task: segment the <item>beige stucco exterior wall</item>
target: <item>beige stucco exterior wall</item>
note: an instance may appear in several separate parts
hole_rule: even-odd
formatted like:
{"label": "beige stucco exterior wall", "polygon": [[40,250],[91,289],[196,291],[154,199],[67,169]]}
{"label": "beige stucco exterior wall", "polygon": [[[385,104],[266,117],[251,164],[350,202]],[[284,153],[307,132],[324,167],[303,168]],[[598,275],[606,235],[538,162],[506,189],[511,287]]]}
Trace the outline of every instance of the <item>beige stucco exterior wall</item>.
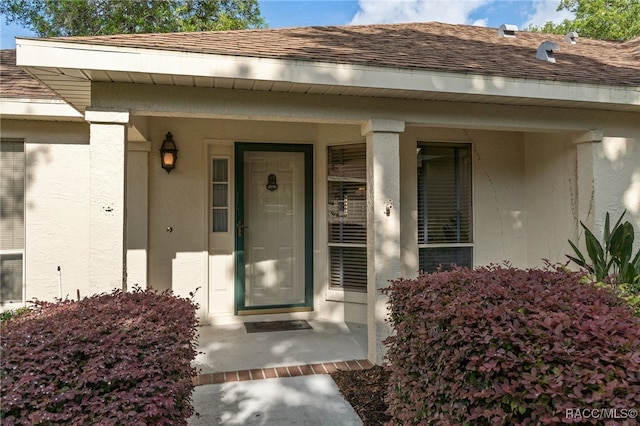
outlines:
{"label": "beige stucco exterior wall", "polygon": [[567,240],[576,241],[577,233],[578,204],[577,197],[577,150],[571,135],[538,133],[525,135],[525,183],[526,211],[522,217],[527,241],[527,267],[544,267],[544,259],[554,263],[559,262],[564,263],[568,260],[564,255],[572,252]]}
{"label": "beige stucco exterior wall", "polygon": [[[149,156],[149,285],[160,290],[171,288],[179,294],[186,295],[199,287],[197,298],[203,307],[202,314],[210,307],[226,307],[220,311],[207,313],[217,322],[233,314],[233,282],[221,286],[217,275],[217,292],[209,294],[209,274],[207,220],[208,175],[207,144],[214,141],[232,146],[233,141],[295,143],[314,143],[315,205],[314,232],[315,298],[315,315],[333,319],[360,322],[366,322],[366,298],[360,294],[328,290],[327,281],[326,222],[326,147],[330,144],[364,142],[359,126],[343,124],[268,123],[242,120],[208,120],[177,118],[150,118],[152,147]],[[417,247],[416,162],[415,151],[417,141],[451,141],[471,143],[473,151],[475,236],[474,240],[475,266],[507,261],[515,266],[526,267],[539,265],[540,255],[550,243],[537,229],[548,217],[545,208],[537,203],[536,197],[547,198],[546,193],[534,189],[561,178],[565,163],[575,161],[575,148],[565,137],[500,131],[415,127],[409,127],[400,137],[401,185],[401,228],[402,276],[415,276],[418,268]],[[177,168],[169,174],[160,168],[158,150],[167,131],[172,132],[180,150]],[[567,189],[572,187],[570,181],[557,192],[557,209],[566,208],[561,202]],[[557,154],[562,156],[549,169],[548,158]],[[233,270],[225,272],[224,276],[233,278]],[[562,236],[554,234],[557,240],[567,240]],[[530,237],[535,245],[528,248]],[[567,228],[573,232],[575,225]],[[529,201],[533,207],[528,211]]]}
{"label": "beige stucco exterior wall", "polygon": [[507,261],[516,266],[527,267],[525,226],[523,219],[525,208],[524,188],[525,182],[523,133],[519,132],[413,127],[408,129],[402,137],[403,163],[402,171],[403,211],[402,242],[403,246],[404,274],[412,277],[418,270],[417,245],[417,195],[416,142],[450,142],[471,143],[473,156],[474,265],[478,266]]}
{"label": "beige stucco exterior wall", "polygon": [[[422,111],[417,101],[362,102],[342,96],[340,108],[334,109],[333,97],[311,97],[328,103],[323,111],[317,104],[307,112],[297,95],[291,97],[295,102],[287,107],[286,94],[278,106],[282,121],[265,121],[243,118],[245,102],[249,111],[257,111],[253,97],[267,98],[271,95],[221,93],[233,104],[233,119],[213,118],[207,114],[211,100],[204,95],[218,92],[188,90],[197,96],[194,103],[176,103],[180,113],[153,113],[147,119],[149,151],[130,149],[127,168],[128,196],[129,284],[143,283],[159,290],[171,289],[184,297],[196,290],[201,315],[220,322],[233,315],[233,271],[224,271],[228,282],[211,292],[208,242],[208,154],[211,141],[232,146],[233,141],[291,143],[308,143],[314,145],[314,294],[315,312],[308,314],[336,320],[367,322],[366,295],[327,289],[326,211],[326,149],[329,144],[366,142],[361,132],[361,118],[384,115],[407,118],[406,130],[399,135],[400,184],[400,227],[401,276],[414,276],[418,270],[417,237],[416,141],[471,142],[473,154],[474,265],[507,261],[518,267],[541,266],[541,258],[563,262],[568,239],[579,236],[575,210],[581,211],[578,193],[594,194],[592,222],[601,228],[606,210],[616,217],[624,207],[640,233],[640,128],[624,113],[618,123],[614,115],[605,112],[596,120],[591,112],[582,123],[576,111],[569,111],[567,130],[542,109],[529,122],[520,114],[520,131],[508,116],[501,125],[502,106],[487,107],[476,121],[454,120],[445,110],[436,117],[432,105]],[[61,265],[63,293],[74,297],[77,287],[86,295],[89,272],[89,195],[90,158],[88,124],[2,120],[2,137],[24,137],[27,141],[27,156],[35,159],[27,183],[27,298],[49,299],[58,296],[57,265]],[[176,169],[169,174],[160,168],[159,147],[167,132],[172,132],[180,151]],[[601,142],[575,145],[579,127],[600,126],[604,135]],[[461,115],[474,113],[476,107],[472,105],[455,110]],[[576,170],[589,166],[580,183]],[[176,96],[182,92],[175,88],[168,91]],[[159,96],[165,109],[170,102]],[[113,92],[126,98],[128,92]]]}
{"label": "beige stucco exterior wall", "polygon": [[629,220],[636,230],[635,249],[640,248],[640,128],[607,126],[602,130],[588,133],[597,135],[593,141],[581,134],[560,134],[534,133],[525,135],[525,160],[527,253],[529,267],[542,266],[544,258],[552,262],[567,262],[566,254],[574,254],[567,240],[578,243],[585,254],[583,228],[579,225],[582,220],[598,238],[602,237],[606,212],[610,214],[612,226],[626,208],[625,220]]}
{"label": "beige stucco exterior wall", "polygon": [[127,160],[127,282],[129,290],[134,286],[147,289],[148,237],[148,176],[150,143],[129,143],[129,150]]}
{"label": "beige stucco exterior wall", "polygon": [[595,229],[603,229],[606,211],[610,213],[613,222],[621,215],[623,210],[628,210],[625,219],[633,223],[636,230],[636,247],[640,247],[640,123],[636,129],[624,132],[605,130],[602,142],[593,144],[593,152],[594,170],[593,174],[595,198]]}
{"label": "beige stucco exterior wall", "polygon": [[[256,121],[177,119],[151,119],[149,124],[152,147],[149,156],[149,286],[160,290],[171,289],[184,297],[198,288],[196,299],[201,306],[200,315],[206,315],[208,307],[222,309],[208,312],[211,321],[226,322],[233,314],[234,283],[221,284],[221,280],[233,278],[233,271],[209,271],[208,246],[208,143],[225,143],[232,146],[233,141],[314,144],[314,189],[315,195],[314,240],[314,294],[315,312],[307,315],[318,315],[324,318],[366,323],[366,297],[362,294],[348,294],[327,290],[326,211],[322,208],[326,203],[326,148],[328,144],[365,142],[358,126],[338,126],[296,123],[272,123]],[[160,168],[159,149],[167,131],[172,133],[180,151],[176,169],[169,174]],[[210,292],[209,274],[215,282],[216,292]],[[225,260],[216,264],[229,269],[229,262]]]}
{"label": "beige stucco exterior wall", "polygon": [[[61,296],[75,299],[79,288],[82,296],[87,296],[86,289],[89,279],[89,137],[87,124],[14,120],[2,120],[2,137],[25,138],[26,173],[25,214],[26,233],[25,237],[26,301],[35,298],[42,300],[51,300]],[[57,266],[61,269],[62,294],[60,295]]]}
{"label": "beige stucco exterior wall", "polygon": [[[1,120],[2,137],[25,139],[26,162],[25,224],[26,228],[25,241],[25,299],[52,300],[59,297],[75,299],[79,293],[82,298],[94,293],[89,285],[90,275],[90,170],[91,160],[89,138],[89,126],[85,123],[15,120]],[[146,186],[148,160],[143,144],[137,144],[137,150],[130,154],[128,163],[129,177],[130,220],[128,237],[129,251],[129,285],[137,284],[144,288],[146,284],[147,199]],[[60,269],[60,281],[58,281],[58,265]]]}
{"label": "beige stucco exterior wall", "polygon": [[526,237],[521,217],[525,209],[524,196],[524,179],[523,168],[524,158],[522,133],[514,132],[468,131],[467,134],[473,145],[473,172],[474,232],[474,265],[479,266],[494,263],[508,262],[517,267],[526,267]]}

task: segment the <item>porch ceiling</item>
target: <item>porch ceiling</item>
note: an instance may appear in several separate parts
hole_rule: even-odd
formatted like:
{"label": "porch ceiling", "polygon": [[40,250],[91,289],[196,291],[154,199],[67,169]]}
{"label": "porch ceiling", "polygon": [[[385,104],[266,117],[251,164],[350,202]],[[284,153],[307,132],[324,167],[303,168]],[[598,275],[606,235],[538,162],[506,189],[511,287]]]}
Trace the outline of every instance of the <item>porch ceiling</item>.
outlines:
{"label": "porch ceiling", "polygon": [[494,76],[466,73],[293,60],[165,51],[148,49],[85,45],[33,39],[18,39],[18,51],[17,64],[53,90],[80,112],[91,106],[91,82],[105,82],[211,88],[343,96],[443,101],[592,109],[616,111],[640,111],[640,88],[613,86]]}

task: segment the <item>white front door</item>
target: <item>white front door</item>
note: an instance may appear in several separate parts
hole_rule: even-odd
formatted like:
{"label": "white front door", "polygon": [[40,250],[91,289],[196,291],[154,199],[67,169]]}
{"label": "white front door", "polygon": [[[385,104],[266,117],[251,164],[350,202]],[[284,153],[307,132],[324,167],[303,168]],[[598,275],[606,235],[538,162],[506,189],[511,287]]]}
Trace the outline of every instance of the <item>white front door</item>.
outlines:
{"label": "white front door", "polygon": [[307,301],[307,278],[306,269],[308,258],[306,236],[308,216],[305,190],[306,174],[306,153],[299,151],[276,151],[272,145],[269,150],[260,150],[260,146],[251,145],[252,149],[241,150],[242,164],[237,172],[242,174],[237,201],[243,200],[237,211],[236,234],[236,248],[242,255],[237,257],[239,264],[237,268],[239,291],[238,309],[277,308],[304,306]]}

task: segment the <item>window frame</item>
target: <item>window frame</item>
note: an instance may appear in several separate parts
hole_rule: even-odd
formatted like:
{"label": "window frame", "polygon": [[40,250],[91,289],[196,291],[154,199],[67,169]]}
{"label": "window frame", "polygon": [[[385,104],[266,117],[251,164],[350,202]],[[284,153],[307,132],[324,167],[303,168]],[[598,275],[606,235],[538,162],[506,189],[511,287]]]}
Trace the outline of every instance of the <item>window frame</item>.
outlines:
{"label": "window frame", "polygon": [[[468,165],[469,183],[469,242],[438,242],[432,243],[428,242],[428,232],[426,215],[426,211],[422,212],[423,218],[423,240],[420,239],[420,222],[421,210],[425,209],[420,203],[420,174],[419,170],[420,166],[419,159],[416,157],[416,191],[417,211],[418,255],[420,260],[424,252],[428,249],[470,248],[470,253],[469,257],[470,261],[468,265],[458,265],[461,266],[467,266],[471,268],[474,266],[475,250],[475,204],[474,200],[475,188],[473,152],[473,146],[472,142],[464,141],[455,142],[447,141],[428,141],[418,140],[416,143],[417,155],[422,147],[426,147],[463,148],[467,150],[469,157],[469,167]],[[419,261],[420,270],[424,271],[423,264]],[[441,265],[443,269],[448,269],[449,265]],[[426,192],[428,186],[424,185],[423,190]]]}
{"label": "window frame", "polygon": [[[367,212],[366,208],[367,192],[366,153],[366,142],[357,141],[344,143],[327,145],[326,187],[327,191],[326,216],[327,234],[327,259],[328,287],[329,291],[339,291],[366,294],[367,290],[367,258],[368,254],[367,237]],[[358,191],[363,191],[362,201],[364,208],[364,214],[360,214],[358,220],[362,222],[364,237],[357,237],[361,242],[348,241],[348,236],[344,237],[347,241],[332,241],[332,234],[330,218],[332,202],[330,198],[331,188],[337,182],[359,186]],[[364,178],[331,175],[332,164],[330,151],[348,147],[362,149],[360,155],[364,162]],[[333,255],[343,256],[353,254],[354,249],[362,252],[364,262],[358,262],[355,273],[365,273],[358,283],[351,284],[345,281],[345,275],[340,272],[339,285],[334,284],[334,267],[344,268],[344,263],[335,266],[332,261]],[[335,204],[338,209],[348,207],[346,199],[340,199]],[[339,214],[336,217],[347,217]],[[358,212],[363,208],[357,208]]]}
{"label": "window frame", "polygon": [[[209,162],[210,175],[209,184],[209,211],[208,226],[210,234],[221,235],[227,235],[232,232],[231,219],[231,171],[231,157],[227,155],[209,155]],[[224,207],[218,207],[214,206],[214,184],[226,184],[226,197],[227,205]],[[214,160],[225,160],[227,164],[227,181],[214,181]],[[227,215],[226,231],[218,231],[214,230],[214,210],[226,210]]]}
{"label": "window frame", "polygon": [[19,303],[24,305],[26,302],[26,220],[26,191],[27,163],[26,140],[23,138],[0,138],[0,142],[20,143],[22,147],[22,166],[23,174],[22,179],[23,189],[22,212],[22,248],[10,248],[4,249],[0,247],[0,258],[7,256],[20,256],[21,262],[21,273],[22,273],[20,286],[21,292],[21,299],[16,299],[0,300],[0,307],[7,307],[14,303]]}

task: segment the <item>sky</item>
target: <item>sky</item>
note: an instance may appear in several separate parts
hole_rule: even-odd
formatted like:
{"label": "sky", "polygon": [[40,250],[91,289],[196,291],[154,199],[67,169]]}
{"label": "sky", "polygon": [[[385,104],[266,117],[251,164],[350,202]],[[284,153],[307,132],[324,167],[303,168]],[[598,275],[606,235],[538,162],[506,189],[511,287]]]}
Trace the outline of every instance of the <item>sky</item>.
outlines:
{"label": "sky", "polygon": [[[407,22],[426,22],[435,21],[445,23],[487,26],[496,28],[503,24],[513,24],[522,29],[531,24],[541,25],[548,21],[552,21],[558,23],[565,19],[573,19],[572,15],[566,11],[557,12],[560,0],[334,0],[259,0],[260,11],[270,28],[277,28],[301,26],[317,26],[394,23]],[[14,24],[7,25],[5,17],[0,17],[0,48],[5,49],[15,48],[15,36],[35,36],[33,32]]]}

